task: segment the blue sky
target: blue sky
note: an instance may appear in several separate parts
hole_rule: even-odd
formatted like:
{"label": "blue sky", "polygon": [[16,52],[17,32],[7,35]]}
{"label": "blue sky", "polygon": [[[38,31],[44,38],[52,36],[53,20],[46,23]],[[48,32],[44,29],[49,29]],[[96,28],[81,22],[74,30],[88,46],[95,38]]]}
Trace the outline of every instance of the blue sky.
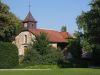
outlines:
{"label": "blue sky", "polygon": [[[61,27],[64,25],[68,26],[67,27],[68,32],[72,33],[77,30],[76,17],[80,15],[82,11],[88,11],[90,9],[89,5],[88,5],[91,0],[30,0],[31,4],[31,12],[34,17],[38,22],[37,24],[38,28],[52,29],[55,30],[60,31]],[[12,11],[16,16],[22,20],[25,18],[29,10],[29,0],[4,0],[4,2],[10,6],[10,11]]]}

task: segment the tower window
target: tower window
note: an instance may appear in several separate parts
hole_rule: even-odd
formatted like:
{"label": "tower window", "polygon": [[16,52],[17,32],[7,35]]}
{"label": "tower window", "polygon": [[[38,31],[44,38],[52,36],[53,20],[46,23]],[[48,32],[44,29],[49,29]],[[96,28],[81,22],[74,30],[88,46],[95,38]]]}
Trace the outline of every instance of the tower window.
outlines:
{"label": "tower window", "polygon": [[27,44],[27,35],[25,35],[25,44]]}

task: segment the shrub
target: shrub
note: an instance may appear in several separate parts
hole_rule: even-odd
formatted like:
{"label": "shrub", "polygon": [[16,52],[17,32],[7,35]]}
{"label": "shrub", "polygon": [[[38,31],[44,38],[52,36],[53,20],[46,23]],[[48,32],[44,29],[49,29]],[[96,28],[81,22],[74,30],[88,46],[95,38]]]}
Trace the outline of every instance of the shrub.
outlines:
{"label": "shrub", "polygon": [[33,64],[32,65],[36,64],[40,64],[41,62],[42,57],[41,56],[34,48],[30,49],[29,49],[27,53],[24,57],[23,63],[26,64],[31,64],[29,65]]}
{"label": "shrub", "polygon": [[5,42],[0,42],[0,68],[12,68],[18,65],[18,51],[16,46],[11,43]]}
{"label": "shrub", "polygon": [[78,64],[82,64],[79,62],[81,62],[82,52],[82,48],[80,44],[80,40],[77,38],[75,39],[73,39],[69,40],[69,43],[67,47],[67,50],[70,54],[71,52],[72,58],[68,59],[68,61],[74,65],[76,65],[72,67],[76,67],[80,65]]}
{"label": "shrub", "polygon": [[58,61],[63,60],[64,56],[63,58],[63,53],[60,53],[62,52],[58,49],[52,48],[52,47],[47,50],[49,50],[47,54],[43,55],[42,58],[43,64],[49,64],[47,65],[51,64],[49,65],[54,64],[52,65],[58,64]]}
{"label": "shrub", "polygon": [[41,55],[38,53],[39,52],[34,49],[35,48],[30,49],[24,59],[24,63],[27,64],[37,65],[38,64],[50,65],[53,64],[53,65],[57,64],[59,60],[63,60],[63,54],[59,51],[61,50],[56,49],[51,47],[52,48],[47,49],[49,50],[47,54],[43,55]]}

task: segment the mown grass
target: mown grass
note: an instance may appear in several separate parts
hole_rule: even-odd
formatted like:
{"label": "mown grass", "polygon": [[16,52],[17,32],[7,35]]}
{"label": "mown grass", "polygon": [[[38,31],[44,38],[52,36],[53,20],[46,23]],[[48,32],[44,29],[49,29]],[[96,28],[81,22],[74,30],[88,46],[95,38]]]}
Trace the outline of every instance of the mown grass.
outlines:
{"label": "mown grass", "polygon": [[57,69],[60,68],[56,65],[29,65],[21,64],[18,66],[14,68],[17,69]]}
{"label": "mown grass", "polygon": [[68,68],[64,69],[58,69],[44,70],[33,70],[21,71],[23,70],[17,71],[18,70],[14,71],[0,71],[0,75],[100,75],[100,69],[84,68]]}

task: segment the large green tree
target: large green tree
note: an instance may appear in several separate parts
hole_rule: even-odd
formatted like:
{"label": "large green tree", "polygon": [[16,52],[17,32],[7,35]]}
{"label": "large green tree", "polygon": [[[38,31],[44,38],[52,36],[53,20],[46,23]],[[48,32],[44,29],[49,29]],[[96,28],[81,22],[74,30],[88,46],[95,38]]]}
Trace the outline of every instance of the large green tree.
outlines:
{"label": "large green tree", "polygon": [[100,65],[100,59],[99,61],[100,55],[100,0],[92,0],[90,4],[91,8],[90,10],[86,12],[82,12],[82,14],[81,15],[77,17],[77,23],[80,30],[82,30],[84,39],[86,39],[85,42],[87,40],[88,43],[91,47],[93,55],[93,60],[96,65]]}
{"label": "large green tree", "polygon": [[21,22],[20,21],[11,11],[10,13],[10,10],[8,6],[1,1],[3,0],[0,0],[0,41],[12,41],[12,39],[17,33],[20,27]]}

